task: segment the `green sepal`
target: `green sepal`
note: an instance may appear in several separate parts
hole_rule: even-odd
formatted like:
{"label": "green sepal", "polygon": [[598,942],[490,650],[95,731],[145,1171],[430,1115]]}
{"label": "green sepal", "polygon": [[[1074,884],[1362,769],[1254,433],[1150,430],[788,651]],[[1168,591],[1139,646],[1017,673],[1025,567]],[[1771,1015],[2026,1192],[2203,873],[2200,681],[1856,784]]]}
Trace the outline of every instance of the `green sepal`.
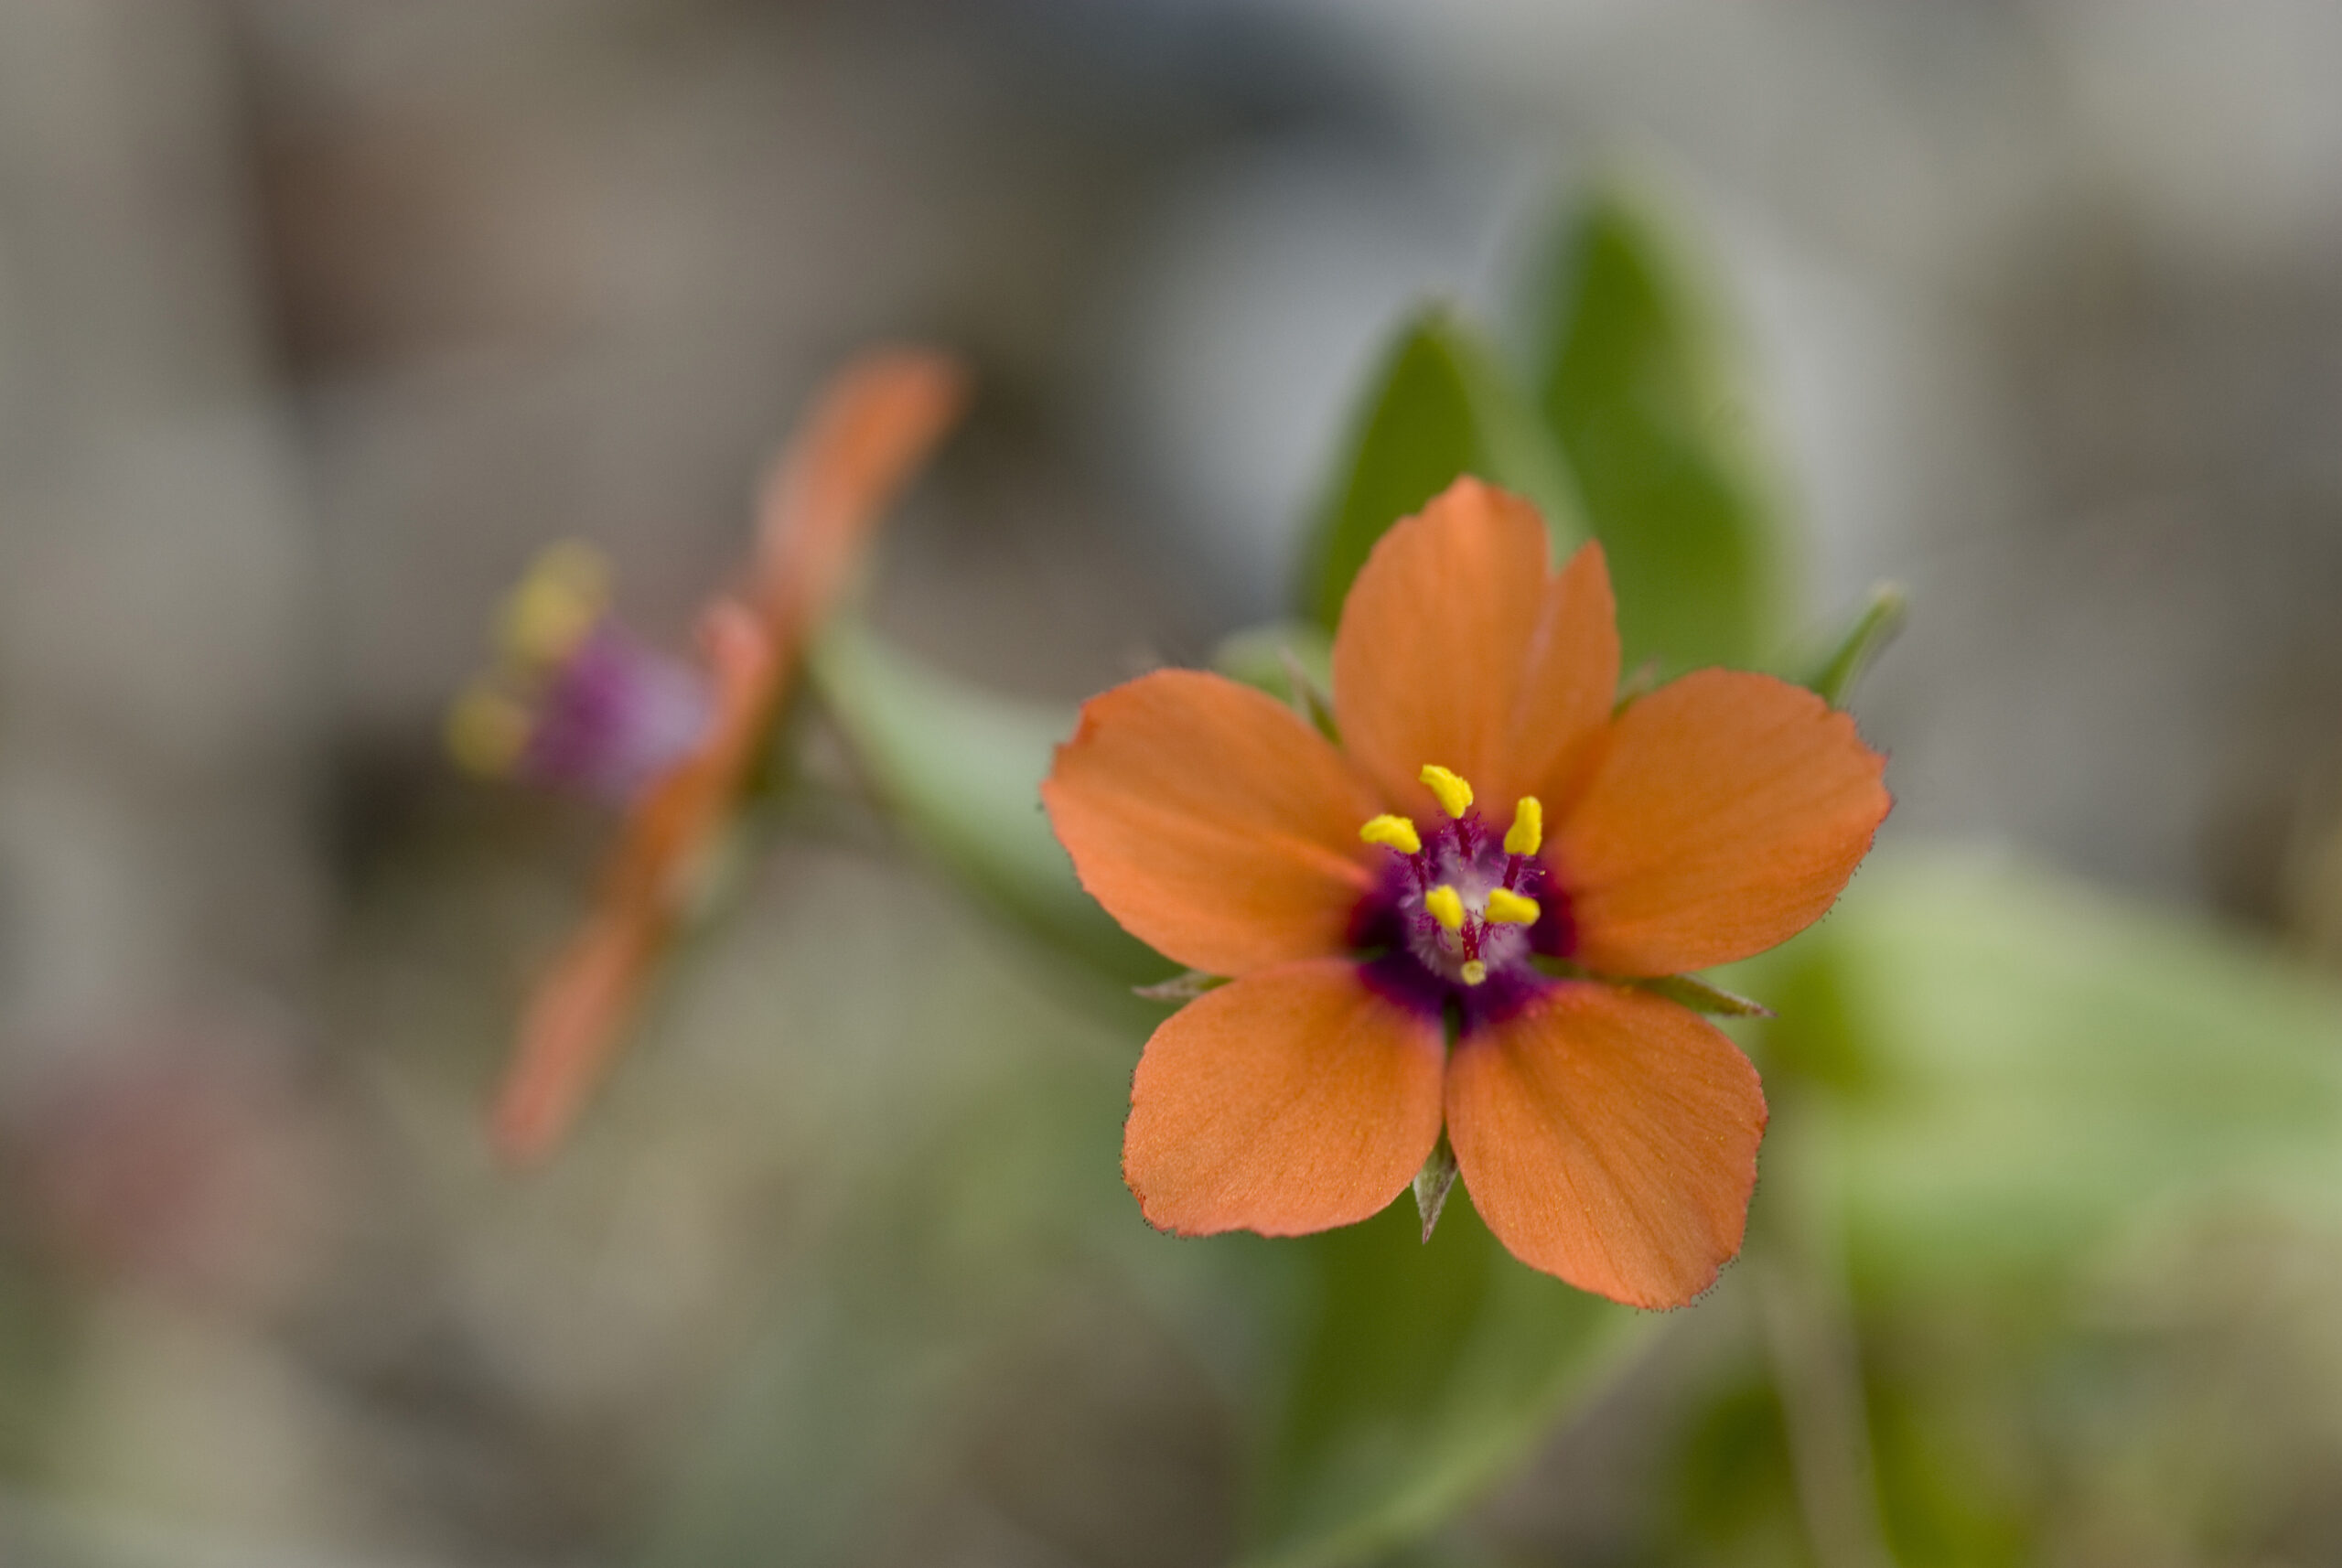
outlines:
{"label": "green sepal", "polygon": [[1183,1004],[1228,983],[1228,978],[1189,969],[1166,981],[1132,986],[1133,994],[1146,1001]]}
{"label": "green sepal", "polygon": [[1725,989],[1693,974],[1681,974],[1638,981],[1637,987],[1704,1015],[1736,1017],[1773,1017],[1773,1011],[1761,1003]]}
{"label": "green sepal", "polygon": [[1225,638],[1212,652],[1213,669],[1284,701],[1330,739],[1338,735],[1331,700],[1331,637],[1325,628],[1305,621],[1282,621],[1240,630]]}
{"label": "green sepal", "polygon": [[1866,605],[1833,649],[1817,663],[1803,683],[1834,707],[1845,707],[1853,687],[1870,665],[1900,631],[1907,610],[1907,594],[1900,584],[1884,583],[1875,585]]}
{"label": "green sepal", "polygon": [[1413,1180],[1412,1190],[1422,1223],[1422,1240],[1428,1244],[1458,1175],[1459,1166],[1446,1132],[1444,1126],[1434,1150]]}

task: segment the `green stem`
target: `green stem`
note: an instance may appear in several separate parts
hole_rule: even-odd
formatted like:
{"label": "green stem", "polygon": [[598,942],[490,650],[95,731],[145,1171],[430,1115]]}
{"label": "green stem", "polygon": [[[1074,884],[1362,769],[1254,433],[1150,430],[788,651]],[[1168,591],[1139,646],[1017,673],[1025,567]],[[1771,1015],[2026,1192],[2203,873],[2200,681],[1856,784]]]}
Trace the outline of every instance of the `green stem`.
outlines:
{"label": "green stem", "polygon": [[1815,1561],[1822,1568],[1896,1568],[1879,1508],[1874,1457],[1862,1381],[1858,1332],[1826,1172],[1815,1165],[1829,1133],[1827,1108],[1787,1084],[1777,1106],[1767,1175],[1774,1203],[1750,1262],[1762,1336],[1780,1402],[1799,1509]]}

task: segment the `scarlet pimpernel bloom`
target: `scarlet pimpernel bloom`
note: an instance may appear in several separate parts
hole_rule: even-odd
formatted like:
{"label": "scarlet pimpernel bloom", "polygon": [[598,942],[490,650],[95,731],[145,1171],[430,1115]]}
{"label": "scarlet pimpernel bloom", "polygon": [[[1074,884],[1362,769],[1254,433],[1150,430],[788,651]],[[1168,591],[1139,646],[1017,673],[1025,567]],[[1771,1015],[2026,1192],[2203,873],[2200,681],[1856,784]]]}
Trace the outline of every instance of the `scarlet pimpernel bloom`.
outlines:
{"label": "scarlet pimpernel bloom", "polygon": [[834,377],[761,490],[754,555],[741,583],[713,598],[699,618],[700,663],[667,657],[636,639],[609,612],[608,571],[596,554],[575,543],[553,547],[529,574],[506,606],[503,666],[456,704],[449,738],[458,758],[481,771],[595,795],[625,808],[625,822],[586,918],[533,992],[491,1120],[495,1144],[507,1160],[526,1164],[552,1151],[575,1118],[634,1014],[656,964],[684,917],[702,861],[732,817],[812,635],[836,600],[892,498],[957,416],[964,384],[955,362],[928,351],[899,349],[865,354]]}
{"label": "scarlet pimpernel bloom", "polygon": [[1047,809],[1084,886],[1126,929],[1173,960],[1230,983],[1206,991],[1157,1027],[1136,1067],[1123,1171],[1150,1223],[1180,1233],[1303,1234],[1370,1218],[1404,1191],[1447,1133],[1465,1187],[1490,1230],[1523,1262],[1615,1300],[1649,1307],[1682,1305],[1705,1289],[1740,1246],[1767,1110],[1754,1067],[1697,1013],[1638,983],[1746,957],[1785,940],[1828,910],[1889,809],[1881,757],[1819,696],[1764,674],[1703,669],[1616,707],[1620,658],[1606,561],[1591,543],[1551,575],[1544,526],[1527,501],[1466,478],[1385,534],[1349,591],[1333,648],[1338,744],[1271,696],[1209,672],[1158,671],[1092,698],[1042,789]]}

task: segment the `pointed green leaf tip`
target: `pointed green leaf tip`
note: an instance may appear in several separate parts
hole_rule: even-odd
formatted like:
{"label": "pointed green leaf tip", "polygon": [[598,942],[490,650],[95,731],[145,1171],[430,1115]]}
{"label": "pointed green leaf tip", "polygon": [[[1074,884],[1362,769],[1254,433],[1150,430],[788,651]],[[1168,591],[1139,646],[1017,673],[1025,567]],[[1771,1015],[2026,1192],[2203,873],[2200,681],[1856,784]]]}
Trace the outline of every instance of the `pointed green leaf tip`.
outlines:
{"label": "pointed green leaf tip", "polygon": [[1475,332],[1450,312],[1434,306],[1421,313],[1402,328],[1362,401],[1348,456],[1331,482],[1305,557],[1299,596],[1304,613],[1330,631],[1337,624],[1347,590],[1383,532],[1467,472],[1526,496],[1540,508],[1561,552],[1573,548],[1585,537],[1566,462],[1523,391]]}
{"label": "pointed green leaf tip", "polygon": [[1887,583],[1875,585],[1864,608],[1837,645],[1803,683],[1834,707],[1843,707],[1863,673],[1900,631],[1907,608],[1907,592],[1898,584]]}
{"label": "pointed green leaf tip", "polygon": [[1539,411],[1566,455],[1594,533],[1604,544],[1617,596],[1622,639],[1628,667],[1659,657],[1669,673],[1705,663],[1750,665],[1772,650],[1782,617],[1787,540],[1767,474],[1747,430],[1749,402],[1728,360],[1715,310],[1682,248],[1641,190],[1614,180],[1587,195],[1560,227],[1544,289],[1544,326],[1534,377]]}

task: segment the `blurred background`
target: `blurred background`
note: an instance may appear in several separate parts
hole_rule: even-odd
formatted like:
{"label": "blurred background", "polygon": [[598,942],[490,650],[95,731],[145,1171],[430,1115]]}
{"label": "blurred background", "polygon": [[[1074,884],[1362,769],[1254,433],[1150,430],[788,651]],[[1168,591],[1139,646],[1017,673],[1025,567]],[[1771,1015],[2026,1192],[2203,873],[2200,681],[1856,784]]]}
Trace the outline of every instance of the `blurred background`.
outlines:
{"label": "blurred background", "polygon": [[[457,774],[440,740],[446,700],[485,660],[494,607],[540,546],[580,535],[609,553],[628,618],[672,645],[742,553],[756,476],[828,368],[876,340],[931,340],[972,363],[973,415],[886,539],[871,615],[904,648],[1002,691],[1066,702],[1280,612],[1298,541],[1393,321],[1426,299],[1512,320],[1567,193],[1595,166],[1638,169],[1707,251],[1796,519],[1817,636],[1883,576],[1910,585],[1912,625],[1862,694],[1865,732],[1893,757],[1890,842],[1989,843],[2163,909],[2194,910],[2300,968],[2342,958],[2342,9],[2313,0],[0,0],[0,1560],[11,1564],[1218,1563],[1243,1536],[1245,1370],[1277,1352],[1154,1242],[1112,1176],[1123,1085],[1144,1029],[1001,932],[865,811],[806,809],[552,1169],[518,1180],[494,1168],[480,1124],[524,988],[580,907],[607,820]],[[1888,1529],[1907,1562],[2342,1563],[2342,1252],[2231,1231],[2138,1249],[2013,1328],[1954,1315],[2019,1391],[1914,1487],[1982,1497]],[[1877,1562],[1809,1540],[1815,1498],[1773,1474],[1766,1399],[1736,1380],[1761,1312],[1722,1290],[1416,1551],[1450,1563]],[[918,1182],[994,1169],[1022,1207],[937,1211]]]}

